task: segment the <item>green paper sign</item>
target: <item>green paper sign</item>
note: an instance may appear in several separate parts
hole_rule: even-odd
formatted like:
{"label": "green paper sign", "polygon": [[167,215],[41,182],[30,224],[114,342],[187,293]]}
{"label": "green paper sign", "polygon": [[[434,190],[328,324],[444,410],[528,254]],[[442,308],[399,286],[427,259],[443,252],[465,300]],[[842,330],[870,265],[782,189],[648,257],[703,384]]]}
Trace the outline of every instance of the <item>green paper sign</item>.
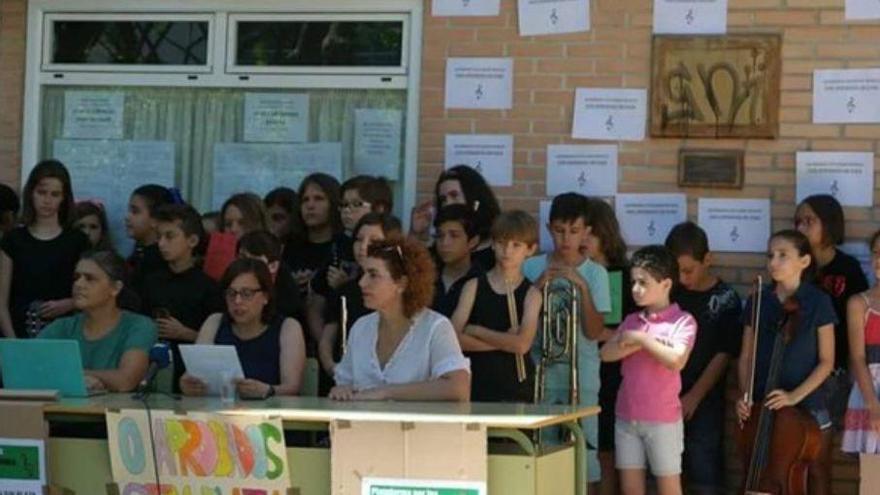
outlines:
{"label": "green paper sign", "polygon": [[622,320],[622,307],[623,273],[620,271],[608,272],[611,306],[611,311],[605,314],[604,321],[605,325],[618,325]]}
{"label": "green paper sign", "polygon": [[486,495],[486,482],[445,481],[441,480],[425,480],[374,478],[365,478],[362,482],[362,493],[370,495]]}
{"label": "green paper sign", "polygon": [[0,444],[0,479],[5,480],[22,480],[37,481],[41,480],[39,446],[32,446],[10,445],[4,442]]}

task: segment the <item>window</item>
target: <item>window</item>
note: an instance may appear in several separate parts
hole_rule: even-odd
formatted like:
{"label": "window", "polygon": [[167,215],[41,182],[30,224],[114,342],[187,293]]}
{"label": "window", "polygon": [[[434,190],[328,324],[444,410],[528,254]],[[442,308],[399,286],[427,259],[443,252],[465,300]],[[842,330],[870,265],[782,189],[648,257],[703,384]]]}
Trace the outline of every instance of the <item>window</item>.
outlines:
{"label": "window", "polygon": [[314,2],[269,0],[235,4],[235,13],[223,9],[232,4],[225,0],[195,0],[191,2],[159,2],[147,8],[139,0],[32,0],[29,5],[28,60],[25,106],[24,179],[38,160],[58,157],[70,167],[77,199],[97,197],[105,202],[117,247],[127,252],[122,220],[130,191],[140,184],[153,182],[177,187],[187,201],[203,212],[215,210],[229,193],[250,190],[261,195],[278,186],[296,187],[306,174],[319,170],[336,175],[340,181],[361,173],[386,176],[394,189],[396,214],[408,211],[414,203],[418,107],[419,35],[422,15],[421,0],[381,0],[354,8],[347,0],[325,0],[327,12],[314,12]]}

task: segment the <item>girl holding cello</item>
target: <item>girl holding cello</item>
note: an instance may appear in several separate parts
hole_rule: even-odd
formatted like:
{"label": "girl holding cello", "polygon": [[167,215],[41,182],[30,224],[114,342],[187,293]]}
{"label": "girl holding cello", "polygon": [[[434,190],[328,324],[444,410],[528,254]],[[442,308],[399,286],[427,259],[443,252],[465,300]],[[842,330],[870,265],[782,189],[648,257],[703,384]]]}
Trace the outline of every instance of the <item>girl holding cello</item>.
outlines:
{"label": "girl holding cello", "polygon": [[809,281],[813,275],[814,263],[808,239],[798,231],[784,230],[774,234],[769,241],[767,266],[773,283],[765,287],[758,286],[744,313],[753,317],[744,327],[742,352],[738,365],[739,384],[744,392],[737,404],[737,413],[740,421],[739,442],[745,461],[746,474],[743,493],[757,492],[784,495],[811,494],[828,494],[825,476],[829,476],[830,466],[822,466],[823,450],[831,448],[831,419],[820,386],[834,368],[834,326],[837,321],[830,297]]}

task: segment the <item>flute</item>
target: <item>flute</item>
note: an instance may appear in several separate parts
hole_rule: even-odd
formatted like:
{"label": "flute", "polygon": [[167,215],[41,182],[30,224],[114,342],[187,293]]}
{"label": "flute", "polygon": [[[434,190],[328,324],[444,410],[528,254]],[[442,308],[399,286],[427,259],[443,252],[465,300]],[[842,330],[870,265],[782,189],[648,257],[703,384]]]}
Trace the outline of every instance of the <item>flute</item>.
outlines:
{"label": "flute", "polygon": [[[519,332],[519,321],[517,308],[515,298],[508,280],[505,281],[509,316],[511,327],[516,328]],[[523,354],[516,354],[515,357],[517,376],[518,381],[521,383],[525,381],[527,377],[525,362]]]}
{"label": "flute", "polygon": [[347,304],[347,300],[346,296],[341,296],[341,316],[340,320],[341,330],[342,345],[341,347],[344,355],[347,350],[347,321],[348,317]]}

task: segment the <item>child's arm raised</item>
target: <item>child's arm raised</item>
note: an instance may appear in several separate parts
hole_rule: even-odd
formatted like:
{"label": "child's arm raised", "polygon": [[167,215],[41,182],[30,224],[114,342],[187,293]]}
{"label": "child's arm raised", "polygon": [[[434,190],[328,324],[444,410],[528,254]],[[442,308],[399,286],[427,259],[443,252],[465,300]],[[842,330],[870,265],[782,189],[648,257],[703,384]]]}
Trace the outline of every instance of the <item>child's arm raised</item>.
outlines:
{"label": "child's arm raised", "polygon": [[482,352],[496,350],[496,348],[470,335],[466,334],[465,329],[475,327],[467,324],[469,318],[474,304],[477,288],[477,279],[475,278],[466,282],[462,289],[456,309],[453,314],[451,320],[461,347],[462,351]]}
{"label": "child's arm raised", "polygon": [[536,333],[542,304],[542,293],[532,286],[527,293],[524,306],[524,314],[521,320],[519,328],[504,332],[490,330],[480,326],[471,325],[465,326],[465,333],[474,337],[500,350],[516,354],[525,354],[529,352]]}
{"label": "child's arm raised", "polygon": [[627,344],[636,344],[649,353],[663,365],[670,370],[679,371],[684,368],[692,347],[693,338],[696,333],[696,322],[689,316],[677,322],[674,338],[670,339],[659,339],[645,332],[625,332],[620,339]]}

